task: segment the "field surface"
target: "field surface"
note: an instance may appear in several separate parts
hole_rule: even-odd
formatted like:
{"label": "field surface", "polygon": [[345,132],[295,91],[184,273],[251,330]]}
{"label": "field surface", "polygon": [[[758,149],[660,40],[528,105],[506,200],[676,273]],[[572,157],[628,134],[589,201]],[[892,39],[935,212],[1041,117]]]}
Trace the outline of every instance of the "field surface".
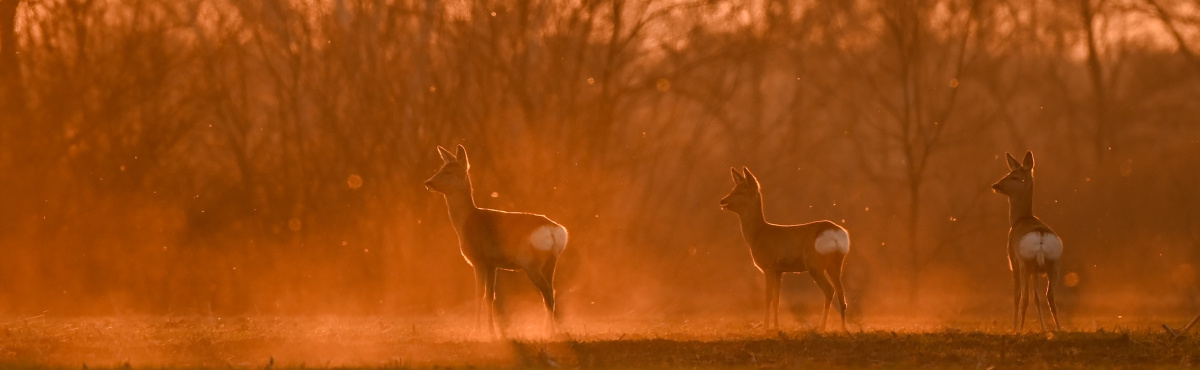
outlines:
{"label": "field surface", "polygon": [[806,368],[819,367],[880,368],[983,368],[1076,367],[1084,368],[1187,367],[1200,362],[1200,341],[1194,336],[1173,337],[1160,328],[1163,322],[1178,326],[1184,319],[1139,322],[1091,321],[1067,331],[1050,334],[1035,330],[1013,335],[995,321],[897,324],[895,320],[861,323],[848,333],[818,332],[804,325],[784,323],[782,333],[767,333],[748,320],[726,320],[666,322],[658,321],[590,320],[587,325],[575,321],[565,326],[568,333],[551,338],[536,333],[533,323],[510,330],[505,339],[492,340],[470,333],[470,326],[442,318],[409,319],[393,317],[186,317],[58,318],[9,318],[0,325],[0,367],[9,368],[374,368],[407,367],[676,368]]}

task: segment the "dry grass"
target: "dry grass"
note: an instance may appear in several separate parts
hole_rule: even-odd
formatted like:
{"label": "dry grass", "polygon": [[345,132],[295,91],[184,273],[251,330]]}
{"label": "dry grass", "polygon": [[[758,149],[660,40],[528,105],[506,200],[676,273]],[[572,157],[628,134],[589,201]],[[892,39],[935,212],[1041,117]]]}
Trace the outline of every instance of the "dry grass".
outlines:
{"label": "dry grass", "polygon": [[246,317],[236,318],[42,318],[6,320],[0,327],[0,366],[49,368],[144,367],[195,368],[202,367],[265,368],[273,361],[275,367],[574,367],[595,368],[664,367],[919,367],[952,368],[975,367],[1165,367],[1188,366],[1200,359],[1200,341],[1193,337],[1172,338],[1157,326],[1163,322],[1182,323],[1184,319],[1127,323],[1090,321],[1086,331],[1008,334],[994,321],[977,320],[935,325],[887,320],[863,323],[864,330],[837,334],[795,329],[769,335],[746,320],[670,321],[590,320],[587,326],[572,319],[568,336],[548,338],[533,334],[534,323],[518,323],[509,340],[488,340],[470,334],[469,327],[444,319],[311,317],[307,318]]}

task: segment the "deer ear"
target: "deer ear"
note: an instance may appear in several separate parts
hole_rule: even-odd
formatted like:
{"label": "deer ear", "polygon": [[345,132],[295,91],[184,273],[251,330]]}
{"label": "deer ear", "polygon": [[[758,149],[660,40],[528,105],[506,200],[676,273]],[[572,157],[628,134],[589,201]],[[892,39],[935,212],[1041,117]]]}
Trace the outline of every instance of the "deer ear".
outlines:
{"label": "deer ear", "polygon": [[1021,163],[1019,162],[1010,154],[1006,152],[1005,154],[1008,166],[1011,170],[1016,170],[1021,167]]}
{"label": "deer ear", "polygon": [[745,177],[740,174],[735,168],[731,167],[730,169],[732,177],[733,180],[735,184],[740,184],[745,183],[746,180]]}
{"label": "deer ear", "polygon": [[457,159],[454,155],[444,148],[440,146],[436,146],[438,151],[445,164],[446,163],[452,163],[457,161]]}
{"label": "deer ear", "polygon": [[460,144],[456,149],[456,157],[459,163],[463,165],[464,167],[469,168],[469,162],[466,150],[464,146]]}
{"label": "deer ear", "polygon": [[751,187],[755,189],[759,189],[759,183],[754,175],[750,171],[747,167],[743,167],[743,173],[746,179],[747,184],[751,185]]}
{"label": "deer ear", "polygon": [[1034,157],[1032,151],[1027,151],[1023,159],[1023,167],[1027,169],[1031,170],[1034,168],[1035,160],[1034,162]]}

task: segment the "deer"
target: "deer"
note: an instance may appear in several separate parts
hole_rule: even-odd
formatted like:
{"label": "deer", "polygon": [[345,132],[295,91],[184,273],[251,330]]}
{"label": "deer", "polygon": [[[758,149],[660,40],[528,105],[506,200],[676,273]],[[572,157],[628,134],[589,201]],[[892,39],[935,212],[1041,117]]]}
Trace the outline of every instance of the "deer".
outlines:
{"label": "deer", "polygon": [[1029,301],[1029,294],[1033,295],[1034,302],[1043,331],[1047,329],[1035,288],[1037,276],[1044,275],[1047,279],[1045,296],[1056,330],[1062,330],[1057,316],[1058,310],[1055,299],[1055,282],[1059,281],[1063,243],[1055,232],[1033,214],[1034,166],[1034,157],[1032,151],[1027,151],[1022,161],[1018,162],[1010,153],[1005,154],[1010,172],[991,186],[994,192],[1007,196],[1009,203],[1010,230],[1008,236],[1007,247],[1009,266],[1013,275],[1014,299],[1013,330],[1020,332],[1023,328]]}
{"label": "deer", "polygon": [[466,149],[460,144],[454,154],[439,145],[437,149],[443,163],[437,173],[424,182],[425,187],[444,196],[451,222],[458,238],[461,255],[474,270],[476,291],[475,332],[479,330],[482,323],[486,318],[486,335],[495,335],[494,311],[495,289],[498,270],[523,271],[541,294],[547,314],[546,331],[552,334],[556,331],[555,291],[553,281],[558,258],[566,247],[568,239],[567,229],[543,215],[528,213],[509,212],[478,207],[474,201],[472,184],[469,174],[470,165]]}
{"label": "deer", "polygon": [[826,296],[819,330],[824,330],[831,304],[836,302],[841,318],[841,329],[846,332],[846,315],[847,303],[842,283],[842,267],[849,250],[849,236],[847,230],[832,221],[825,220],[796,225],[781,225],[769,223],[765,219],[760,183],[747,167],[743,167],[741,173],[731,167],[734,189],[719,202],[721,209],[735,213],[739,217],[742,234],[750,250],[753,263],[763,273],[766,284],[766,317],[764,326],[768,330],[779,328],[778,317],[779,293],[783,273],[808,273]]}

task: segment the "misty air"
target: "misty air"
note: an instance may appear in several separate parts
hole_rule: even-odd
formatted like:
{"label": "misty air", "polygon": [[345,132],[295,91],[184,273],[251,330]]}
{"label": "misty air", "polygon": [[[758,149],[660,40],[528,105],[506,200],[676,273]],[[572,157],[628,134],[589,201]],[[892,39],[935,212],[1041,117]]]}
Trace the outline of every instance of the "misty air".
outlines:
{"label": "misty air", "polygon": [[1195,0],[748,0],[259,0],[0,0],[0,368],[634,368],[1191,367],[1200,358],[1200,186],[1200,3]]}

